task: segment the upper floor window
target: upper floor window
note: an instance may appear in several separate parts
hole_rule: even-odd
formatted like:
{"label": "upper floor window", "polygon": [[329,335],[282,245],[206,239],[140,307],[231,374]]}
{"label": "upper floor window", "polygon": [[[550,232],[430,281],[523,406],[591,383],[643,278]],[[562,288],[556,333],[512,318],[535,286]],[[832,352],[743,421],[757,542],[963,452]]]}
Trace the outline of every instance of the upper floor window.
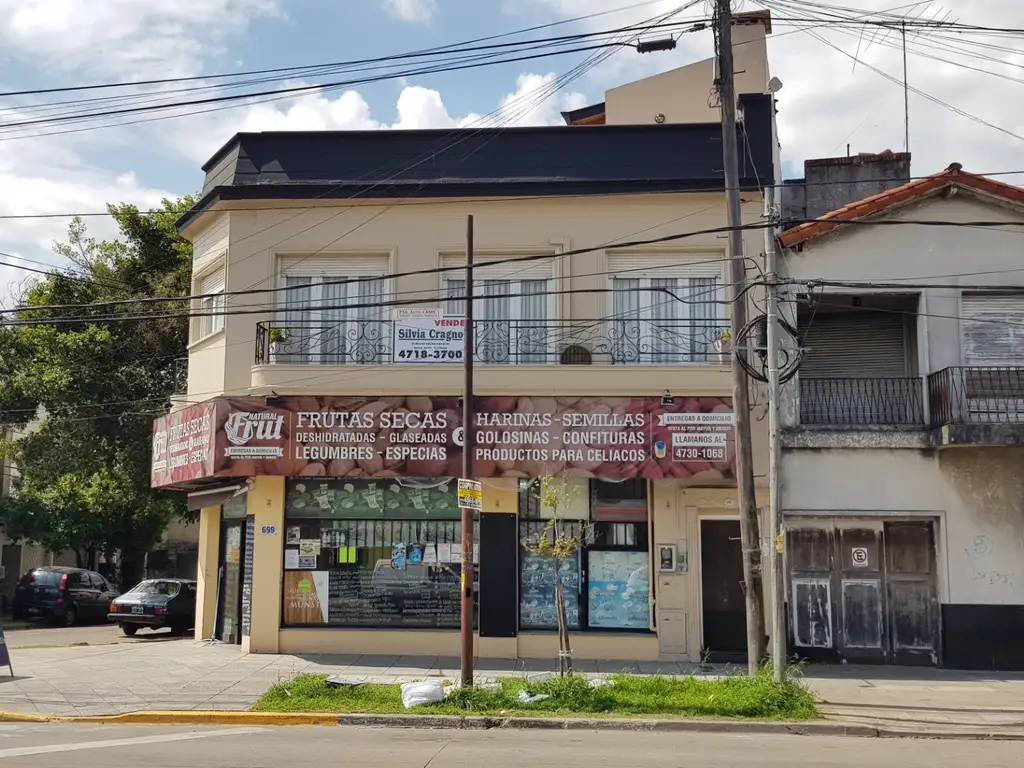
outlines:
{"label": "upper floor window", "polygon": [[201,278],[198,282],[198,293],[203,297],[199,301],[199,321],[197,338],[203,338],[223,330],[225,325],[225,298],[224,293],[226,286],[225,270],[220,268],[215,271]]}
{"label": "upper floor window", "polygon": [[391,348],[390,307],[386,305],[388,256],[338,257],[290,257],[280,262],[281,286],[286,289],[279,293],[278,330],[271,342],[276,342],[275,360],[282,363],[327,364],[362,363],[379,363]]}
{"label": "upper floor window", "polygon": [[716,340],[725,328],[724,292],[721,278],[722,264],[717,260],[683,263],[679,254],[649,257],[624,251],[609,253],[608,264],[612,290],[612,309],[609,332],[612,357],[615,363],[651,363],[658,364],[707,363],[713,360]]}
{"label": "upper floor window", "polygon": [[[520,262],[474,266],[474,338],[475,359],[484,363],[512,363],[535,364],[556,361],[559,353],[553,321],[555,310],[553,288],[552,263],[546,260]],[[461,315],[465,313],[466,282],[463,272],[448,272],[444,275],[445,309],[447,314]],[[463,255],[442,258],[442,267],[464,265]]]}

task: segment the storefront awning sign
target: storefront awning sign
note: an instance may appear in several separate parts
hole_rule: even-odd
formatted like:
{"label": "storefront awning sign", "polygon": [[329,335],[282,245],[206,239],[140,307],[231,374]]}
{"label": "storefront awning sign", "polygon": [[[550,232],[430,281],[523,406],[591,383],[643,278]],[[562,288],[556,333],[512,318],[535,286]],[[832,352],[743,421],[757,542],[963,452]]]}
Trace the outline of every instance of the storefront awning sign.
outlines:
{"label": "storefront awning sign", "polygon": [[[154,423],[152,487],[194,485],[195,481],[270,475],[300,478],[425,478],[458,477],[462,474],[463,430],[459,397],[413,395],[387,397],[283,396],[268,404],[264,398],[219,398],[168,414]],[[494,396],[475,398],[473,477],[478,478],[564,476],[618,480],[635,478],[674,479],[696,485],[733,484],[735,468],[735,440],[731,398],[677,396],[667,404],[659,397],[596,397]]]}

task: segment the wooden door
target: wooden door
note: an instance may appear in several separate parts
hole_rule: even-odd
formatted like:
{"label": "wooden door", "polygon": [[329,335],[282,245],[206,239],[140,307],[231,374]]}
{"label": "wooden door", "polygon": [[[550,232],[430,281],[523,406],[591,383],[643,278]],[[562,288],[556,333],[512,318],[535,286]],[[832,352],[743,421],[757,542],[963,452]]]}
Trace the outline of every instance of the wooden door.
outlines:
{"label": "wooden door", "polygon": [[887,592],[889,611],[890,654],[893,663],[907,665],[937,665],[939,656],[939,608],[937,592],[936,565],[933,525],[926,522],[893,522],[885,525]]}
{"label": "wooden door", "polygon": [[802,656],[814,660],[835,660],[837,648],[835,642],[833,595],[834,548],[833,529],[824,527],[792,528],[786,535],[790,578],[789,614],[792,637],[796,652]]}
{"label": "wooden door", "polygon": [[840,586],[838,598],[840,608],[839,617],[841,625],[838,635],[840,642],[839,651],[846,660],[856,663],[880,663],[886,661],[888,647],[885,616],[886,612],[884,583],[883,536],[882,526],[865,524],[864,527],[842,528],[837,531],[836,542],[838,549],[836,560]]}
{"label": "wooden door", "polygon": [[701,520],[701,575],[703,630],[703,652],[718,660],[729,661],[736,657],[745,657],[747,647],[746,636],[745,600],[743,590],[742,549],[739,520]]}

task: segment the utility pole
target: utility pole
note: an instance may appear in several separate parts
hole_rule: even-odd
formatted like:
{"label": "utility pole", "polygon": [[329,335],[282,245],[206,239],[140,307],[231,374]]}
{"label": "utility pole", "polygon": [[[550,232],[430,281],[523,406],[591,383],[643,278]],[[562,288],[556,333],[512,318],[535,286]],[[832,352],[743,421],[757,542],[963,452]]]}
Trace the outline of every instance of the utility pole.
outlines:
{"label": "utility pole", "polygon": [[[732,365],[737,475],[747,630],[748,672],[752,675],[756,673],[761,660],[764,638],[764,621],[761,582],[760,536],[754,486],[748,380],[734,349]],[[718,60],[718,91],[721,109],[722,125],[724,182],[727,202],[727,222],[730,228],[730,326],[732,343],[736,345],[747,321],[745,282],[746,278],[740,198],[736,122],[736,101],[731,27],[732,15],[730,0],[717,0],[715,19]]]}
{"label": "utility pole", "polygon": [[771,657],[775,680],[782,683],[786,664],[785,623],[785,585],[783,569],[783,535],[780,504],[780,463],[781,459],[779,433],[780,403],[780,380],[779,376],[780,336],[778,282],[775,223],[775,187],[765,187],[765,213],[767,222],[774,225],[764,229],[765,258],[767,277],[767,355],[769,446],[769,495],[771,546],[769,554],[773,588],[771,635]]}
{"label": "utility pole", "polygon": [[[474,328],[474,277],[473,273],[474,253],[474,219],[471,214],[467,217],[465,290],[466,298],[464,328],[464,384],[462,418],[463,440],[462,478],[469,480],[474,479],[473,457],[475,452],[474,435]],[[467,688],[473,687],[474,644],[473,639],[473,508],[461,506],[461,614],[460,619],[461,641],[461,686]]]}

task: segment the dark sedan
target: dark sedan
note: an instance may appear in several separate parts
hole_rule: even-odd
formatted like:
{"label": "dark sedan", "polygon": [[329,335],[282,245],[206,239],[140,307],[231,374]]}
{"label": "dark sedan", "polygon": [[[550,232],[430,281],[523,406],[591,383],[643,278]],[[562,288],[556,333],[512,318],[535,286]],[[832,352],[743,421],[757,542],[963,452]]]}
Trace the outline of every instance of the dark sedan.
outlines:
{"label": "dark sedan", "polygon": [[147,627],[153,629],[169,628],[172,634],[181,635],[194,626],[196,603],[196,581],[182,579],[153,579],[144,581],[112,602],[108,619],[118,624],[126,636],[134,636],[140,628]]}

